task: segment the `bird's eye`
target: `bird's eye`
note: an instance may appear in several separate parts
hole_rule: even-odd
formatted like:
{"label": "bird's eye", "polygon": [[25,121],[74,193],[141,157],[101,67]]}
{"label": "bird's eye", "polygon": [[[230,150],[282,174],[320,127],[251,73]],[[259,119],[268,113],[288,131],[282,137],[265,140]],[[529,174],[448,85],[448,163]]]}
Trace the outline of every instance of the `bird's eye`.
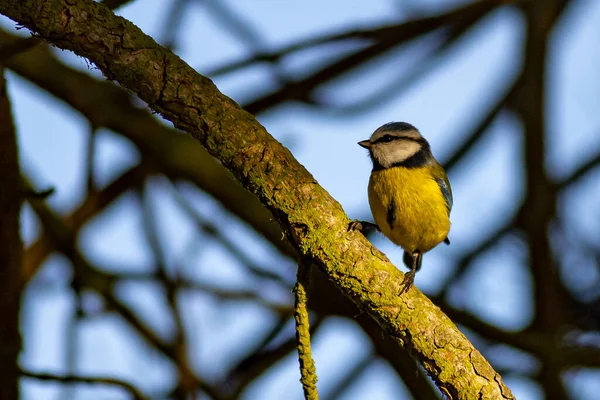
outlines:
{"label": "bird's eye", "polygon": [[384,136],[381,140],[381,142],[388,143],[386,142],[390,142],[394,140],[394,137],[390,135],[388,135]]}

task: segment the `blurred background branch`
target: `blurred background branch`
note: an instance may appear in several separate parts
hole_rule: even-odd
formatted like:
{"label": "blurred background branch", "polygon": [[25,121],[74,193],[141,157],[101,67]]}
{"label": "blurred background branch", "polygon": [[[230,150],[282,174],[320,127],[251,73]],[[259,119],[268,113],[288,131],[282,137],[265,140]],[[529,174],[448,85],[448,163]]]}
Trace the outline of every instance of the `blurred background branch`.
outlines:
{"label": "blurred background branch", "polygon": [[23,245],[20,237],[19,212],[24,195],[24,191],[20,181],[17,136],[12,116],[11,102],[7,92],[7,86],[4,67],[0,64],[0,169],[2,176],[0,180],[0,315],[2,319],[0,326],[0,398],[17,398],[19,393],[18,370],[18,357],[22,347],[22,343],[19,325],[19,317],[21,305],[21,291],[23,287],[21,272]]}
{"label": "blurred background branch", "polygon": [[[465,333],[504,378],[518,399],[593,399],[600,380],[600,252],[597,201],[600,121],[595,116],[598,81],[586,66],[597,69],[599,57],[592,44],[600,24],[600,7],[584,0],[429,2],[374,2],[365,10],[359,3],[340,6],[305,3],[309,13],[287,11],[274,5],[249,7],[241,3],[189,0],[160,5],[152,0],[102,1],[149,31],[259,118],[354,216],[368,215],[365,191],[369,160],[360,158],[355,143],[388,120],[406,120],[419,126],[448,170],[456,197],[450,248],[432,252],[417,283]],[[8,91],[15,100],[15,123],[21,151],[17,153],[10,109],[2,107],[1,164],[0,195],[0,233],[8,238],[0,242],[2,330],[3,357],[29,371],[51,371],[46,377],[110,376],[132,395],[150,398],[301,398],[295,354],[291,291],[298,258],[269,212],[198,144],[149,113],[139,99],[104,78],[80,60],[49,48],[38,39],[14,35],[12,22],[0,29],[0,59],[7,69]],[[312,271],[309,305],[314,356],[319,374],[319,390],[325,399],[376,398],[440,398],[426,373],[376,325],[317,271]],[[22,236],[27,246],[21,261],[15,207],[27,193],[46,187],[58,188],[51,197],[28,197],[22,212]],[[71,398],[124,398],[122,391],[102,392],[99,385],[69,389]],[[52,398],[51,383],[38,390],[31,379],[22,380],[24,398]],[[13,395],[18,387],[18,368],[2,373],[2,390]],[[21,171],[35,186],[15,191],[12,176],[19,177],[16,154],[24,154]],[[375,235],[370,238],[400,267],[400,251]],[[56,346],[52,335],[69,338],[70,346]],[[106,157],[109,147],[120,149],[121,158]],[[41,108],[23,97],[22,92],[36,99]],[[49,301],[59,297],[68,307]],[[19,326],[26,346],[21,350]]]}

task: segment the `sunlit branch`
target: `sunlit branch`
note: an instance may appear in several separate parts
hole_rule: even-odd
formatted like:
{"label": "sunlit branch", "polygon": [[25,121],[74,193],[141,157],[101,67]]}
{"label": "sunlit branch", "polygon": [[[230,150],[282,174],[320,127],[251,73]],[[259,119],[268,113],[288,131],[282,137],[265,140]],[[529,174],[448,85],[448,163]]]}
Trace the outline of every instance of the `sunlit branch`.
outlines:
{"label": "sunlit branch", "polygon": [[112,10],[114,10],[130,3],[135,0],[103,0],[100,2]]}
{"label": "sunlit branch", "polygon": [[297,281],[294,288],[295,300],[295,309],[294,314],[296,325],[296,333],[298,357],[300,367],[301,379],[305,400],[318,400],[317,381],[316,367],[312,357],[311,344],[311,340],[309,328],[308,302],[309,280],[309,273],[310,263],[301,262],[298,267]]}

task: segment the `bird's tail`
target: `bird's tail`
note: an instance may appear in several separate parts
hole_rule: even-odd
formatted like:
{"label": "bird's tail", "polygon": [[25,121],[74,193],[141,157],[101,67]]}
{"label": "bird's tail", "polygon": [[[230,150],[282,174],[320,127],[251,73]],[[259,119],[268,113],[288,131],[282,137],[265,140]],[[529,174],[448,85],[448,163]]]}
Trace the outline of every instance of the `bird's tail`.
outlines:
{"label": "bird's tail", "polygon": [[405,266],[412,270],[414,265],[414,268],[415,272],[420,270],[422,262],[422,254],[418,253],[416,256],[417,260],[415,265],[415,257],[411,254],[405,251],[403,255],[403,262]]}

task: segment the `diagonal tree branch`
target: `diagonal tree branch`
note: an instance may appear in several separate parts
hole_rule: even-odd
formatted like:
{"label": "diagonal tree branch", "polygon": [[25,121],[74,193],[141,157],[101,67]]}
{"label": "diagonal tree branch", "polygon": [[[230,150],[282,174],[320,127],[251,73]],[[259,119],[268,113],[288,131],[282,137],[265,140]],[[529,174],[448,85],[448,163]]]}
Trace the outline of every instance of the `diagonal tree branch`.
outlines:
{"label": "diagonal tree branch", "polygon": [[340,206],[293,157],[290,152],[268,134],[256,120],[230,99],[221,94],[210,80],[200,75],[171,52],[161,47],[128,21],[113,14],[105,7],[88,0],[28,0],[21,2],[0,0],[0,11],[52,43],[89,59],[107,76],[133,91],[152,108],[203,144],[210,153],[221,161],[248,190],[257,195],[273,214],[300,254],[319,267],[338,288],[381,325],[395,340],[398,345],[406,346],[430,374],[438,386],[448,397],[459,399],[486,398],[513,398],[512,394],[489,364],[447,317],[416,289],[403,297],[398,296],[402,274],[360,234],[345,232],[349,220]]}

